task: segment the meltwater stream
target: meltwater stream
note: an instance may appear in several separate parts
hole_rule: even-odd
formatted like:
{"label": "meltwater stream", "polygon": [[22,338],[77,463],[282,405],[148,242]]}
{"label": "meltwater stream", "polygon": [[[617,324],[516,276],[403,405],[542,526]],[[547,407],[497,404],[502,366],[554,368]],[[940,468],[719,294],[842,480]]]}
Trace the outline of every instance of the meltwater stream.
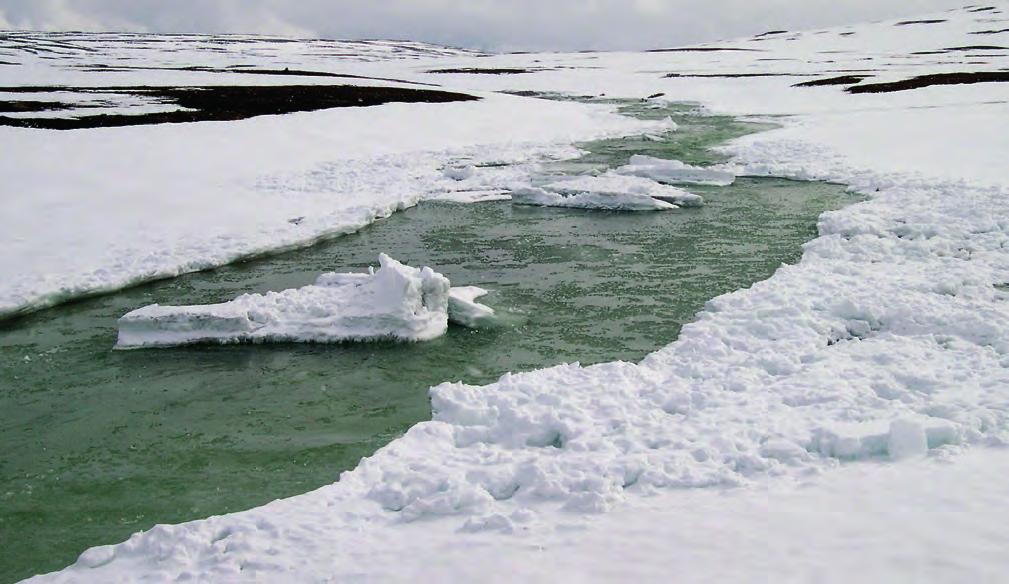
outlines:
{"label": "meltwater stream", "polygon": [[[814,237],[817,215],[852,201],[840,186],[769,179],[741,179],[731,188],[691,188],[706,198],[706,207],[661,213],[619,213],[516,207],[507,202],[471,204],[425,203],[352,235],[312,248],[155,283],[67,305],[0,324],[0,582],[64,567],[90,546],[121,541],[137,530],[245,509],[327,484],[414,424],[431,417],[426,389],[443,381],[491,382],[503,373],[578,361],[584,363],[638,359],[675,339],[681,325],[692,320],[708,299],[767,278],[781,263],[798,261],[802,243]],[[499,327],[477,331],[453,327],[444,338],[419,344],[209,346],[147,351],[113,352],[117,317],[141,305],[212,303],[247,293],[308,285],[320,272],[357,270],[374,264],[381,250],[413,266],[431,265],[457,285],[478,285],[495,291],[485,300],[505,314]],[[702,163],[716,160],[706,147],[753,130],[728,118],[702,117],[681,106],[655,110],[640,105],[626,108],[631,116],[673,116],[682,128],[659,143],[644,137],[585,144],[591,154],[581,161],[554,166],[553,171],[617,166],[636,152]]]}

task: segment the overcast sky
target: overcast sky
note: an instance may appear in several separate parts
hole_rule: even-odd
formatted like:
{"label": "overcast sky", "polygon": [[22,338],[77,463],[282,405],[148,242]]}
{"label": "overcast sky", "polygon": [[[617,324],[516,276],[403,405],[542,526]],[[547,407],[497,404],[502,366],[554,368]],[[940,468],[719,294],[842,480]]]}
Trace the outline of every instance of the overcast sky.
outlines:
{"label": "overcast sky", "polygon": [[968,0],[0,0],[0,29],[99,30],[170,32],[244,32],[332,38],[384,38],[407,39],[493,50],[634,49],[685,44],[753,34],[773,29],[801,29],[920,14],[969,4]]}

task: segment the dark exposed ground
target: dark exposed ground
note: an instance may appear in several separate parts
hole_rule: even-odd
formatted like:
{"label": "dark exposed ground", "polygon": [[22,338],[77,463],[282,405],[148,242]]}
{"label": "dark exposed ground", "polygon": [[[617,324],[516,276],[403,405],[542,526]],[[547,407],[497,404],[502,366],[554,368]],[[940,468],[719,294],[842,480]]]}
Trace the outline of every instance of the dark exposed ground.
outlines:
{"label": "dark exposed ground", "polygon": [[964,73],[953,73],[925,75],[898,81],[858,85],[846,89],[845,91],[855,94],[868,93],[885,93],[909,90],[938,85],[954,85],[999,82],[1009,82],[1009,72],[968,72]]}
{"label": "dark exposed ground", "polygon": [[728,52],[761,52],[757,49],[726,47],[688,47],[686,48],[674,48],[652,49],[645,52]]}
{"label": "dark exposed ground", "polygon": [[947,22],[947,20],[943,19],[927,19],[923,20],[911,20],[899,22],[894,26],[903,26],[923,24],[937,24]]}
{"label": "dark exposed ground", "polygon": [[447,68],[445,69],[435,69],[427,71],[427,73],[438,74],[475,74],[498,75],[522,74],[535,72],[535,70],[519,68]]}
{"label": "dark exposed ground", "polygon": [[1006,29],[977,31],[969,33],[975,35],[988,35],[1005,33],[1009,33],[1009,28],[1004,28]]}
{"label": "dark exposed ground", "polygon": [[1009,47],[993,45],[969,45],[971,46],[952,47],[944,49],[944,51],[954,52],[955,51],[963,51],[986,50],[1009,50]]}
{"label": "dark exposed ground", "polygon": [[769,31],[753,36],[754,39],[764,40],[768,37],[781,34],[785,34],[790,31],[784,30],[773,30]]}
{"label": "dark exposed ground", "polygon": [[735,73],[713,74],[690,74],[670,73],[663,76],[666,78],[748,78],[771,77],[804,77],[811,76],[808,74],[786,73]]}
{"label": "dark exposed ground", "polygon": [[842,75],[844,76],[839,76],[803,82],[795,84],[792,87],[815,87],[822,86],[845,85],[850,85],[859,83],[868,78],[868,76],[858,75]]}
{"label": "dark exposed ground", "polygon": [[[199,87],[121,87],[99,88],[37,87],[0,88],[4,92],[45,92],[62,91],[114,93],[142,96],[152,100],[174,104],[187,110],[132,115],[128,114],[98,115],[75,118],[15,118],[0,116],[0,125],[27,128],[63,130],[206,121],[234,121],[258,116],[345,107],[364,107],[393,102],[404,103],[438,103],[476,100],[480,98],[464,94],[433,90],[384,87],[371,87],[336,85],[310,85],[306,86],[221,86]],[[17,111],[12,108],[25,102],[0,102],[0,111]],[[68,105],[54,102],[58,107]]]}
{"label": "dark exposed ground", "polygon": [[240,66],[235,66],[223,68],[196,66],[177,67],[135,66],[94,64],[79,66],[83,71],[98,72],[118,72],[123,71],[146,70],[184,71],[193,72],[244,74],[280,76],[317,77],[372,80],[431,86],[432,84],[416,82],[390,78],[375,77],[320,71],[289,69],[264,69]]}
{"label": "dark exposed ground", "polygon": [[0,113],[6,113],[15,112],[19,113],[30,112],[55,111],[69,109],[75,106],[53,101],[9,101],[7,102],[0,102]]}

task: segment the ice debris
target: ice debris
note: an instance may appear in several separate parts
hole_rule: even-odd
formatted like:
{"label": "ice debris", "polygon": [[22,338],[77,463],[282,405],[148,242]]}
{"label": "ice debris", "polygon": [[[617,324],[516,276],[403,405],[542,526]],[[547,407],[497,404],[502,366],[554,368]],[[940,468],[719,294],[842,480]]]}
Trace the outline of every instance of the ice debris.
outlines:
{"label": "ice debris", "polygon": [[619,211],[660,211],[678,209],[676,205],[646,195],[631,193],[608,194],[587,192],[567,196],[536,187],[523,187],[512,191],[512,203],[520,205],[589,209]]}
{"label": "ice debris", "polygon": [[735,175],[728,171],[689,165],[677,160],[672,160],[643,155],[635,155],[630,158],[629,164],[616,169],[616,173],[623,175],[642,177],[669,184],[693,184],[715,186],[728,186],[734,183]]}
{"label": "ice debris", "polygon": [[462,181],[473,177],[476,172],[476,167],[473,165],[466,165],[464,166],[453,166],[445,168],[443,171],[444,177],[457,181]]}
{"label": "ice debris", "polygon": [[450,322],[469,328],[478,328],[495,317],[495,310],[485,305],[477,302],[476,299],[488,294],[488,290],[474,286],[452,287],[449,294],[448,315]]}
{"label": "ice debris", "polygon": [[961,440],[956,425],[946,419],[923,417],[898,418],[891,421],[877,420],[866,422],[838,422],[819,429],[813,433],[812,449],[825,456],[846,460],[862,459],[881,456],[887,456],[895,460],[924,456],[932,449],[951,444],[958,444]]}
{"label": "ice debris", "polygon": [[629,194],[646,196],[681,207],[695,207],[702,206],[704,201],[702,197],[679,188],[662,184],[647,178],[631,176],[623,176],[612,172],[608,172],[597,176],[585,175],[567,178],[550,183],[543,186],[545,190],[564,195],[574,195],[589,193],[600,195],[617,196]]}
{"label": "ice debris", "polygon": [[128,313],[119,320],[118,348],[164,347],[201,343],[322,342],[390,340],[421,341],[433,339],[445,333],[451,316],[458,319],[462,325],[471,327],[494,315],[493,310],[473,301],[487,291],[467,287],[451,291],[449,279],[429,268],[412,268],[381,253],[379,269],[369,268],[368,273],[330,273],[321,275],[313,285],[265,294],[245,294],[231,301],[214,305],[170,306],[151,305]]}

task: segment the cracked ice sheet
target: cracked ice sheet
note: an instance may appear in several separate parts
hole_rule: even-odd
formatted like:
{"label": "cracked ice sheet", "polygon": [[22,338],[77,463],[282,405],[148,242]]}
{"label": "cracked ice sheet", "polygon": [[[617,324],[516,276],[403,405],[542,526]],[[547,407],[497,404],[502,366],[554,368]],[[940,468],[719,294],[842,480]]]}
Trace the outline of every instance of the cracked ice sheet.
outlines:
{"label": "cracked ice sheet", "polygon": [[320,239],[354,231],[428,196],[455,189],[439,169],[458,158],[479,162],[518,163],[576,155],[570,142],[638,132],[663,124],[617,116],[611,107],[555,102],[500,95],[483,95],[482,101],[444,104],[397,104],[262,117],[230,123],[215,122],[57,132],[0,127],[2,189],[5,227],[0,233],[0,274],[0,315],[43,307],[77,296],[120,288],[134,283],[217,266],[245,257],[310,244]]}

